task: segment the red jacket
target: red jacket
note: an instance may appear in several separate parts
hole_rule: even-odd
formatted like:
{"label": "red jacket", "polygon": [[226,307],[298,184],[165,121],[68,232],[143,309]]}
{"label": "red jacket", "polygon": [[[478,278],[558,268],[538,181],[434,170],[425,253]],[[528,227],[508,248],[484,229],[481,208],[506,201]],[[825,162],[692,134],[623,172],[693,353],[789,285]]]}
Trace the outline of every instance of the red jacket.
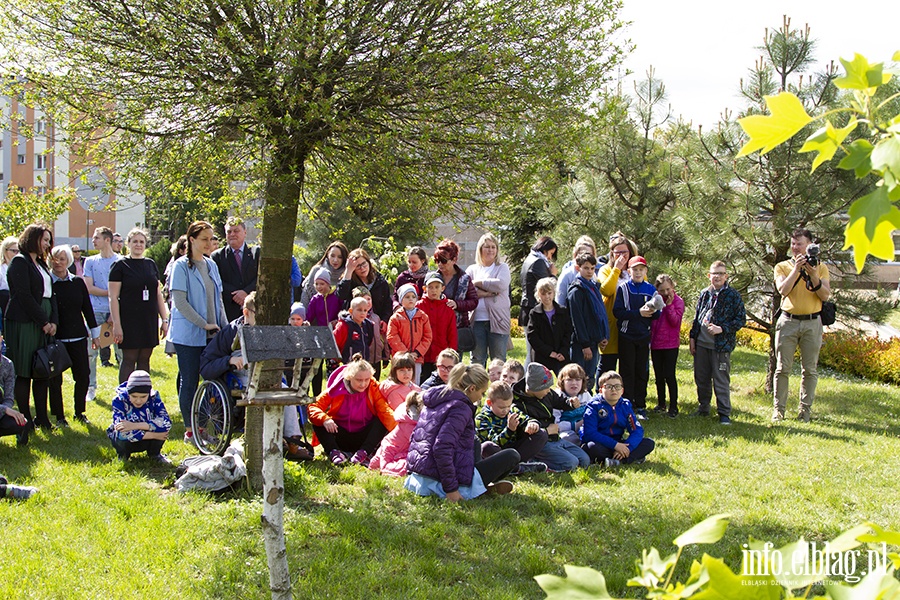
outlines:
{"label": "red jacket", "polygon": [[419,355],[415,362],[423,364],[424,358],[432,343],[432,330],[428,315],[422,310],[416,310],[412,320],[408,317],[405,310],[401,306],[393,314],[388,323],[387,339],[392,356],[397,353],[417,351]]}
{"label": "red jacket", "polygon": [[438,354],[446,348],[458,349],[458,335],[455,311],[447,305],[447,299],[431,300],[426,296],[418,301],[416,305],[423,312],[427,314],[431,325],[432,337],[431,345],[425,355],[424,362],[436,363]]}

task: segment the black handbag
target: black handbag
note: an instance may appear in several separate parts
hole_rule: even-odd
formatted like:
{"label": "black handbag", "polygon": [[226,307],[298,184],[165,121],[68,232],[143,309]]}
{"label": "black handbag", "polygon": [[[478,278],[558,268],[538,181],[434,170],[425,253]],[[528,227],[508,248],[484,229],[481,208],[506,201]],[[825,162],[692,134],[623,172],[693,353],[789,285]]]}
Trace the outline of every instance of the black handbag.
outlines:
{"label": "black handbag", "polygon": [[836,319],[836,304],[831,301],[826,301],[822,303],[820,315],[822,326],[828,326],[834,324]]}
{"label": "black handbag", "polygon": [[461,355],[464,352],[470,352],[474,350],[476,345],[474,332],[471,327],[462,327],[458,329],[458,351]]}
{"label": "black handbag", "polygon": [[66,350],[64,345],[51,336],[48,343],[45,347],[38,349],[35,353],[32,368],[32,379],[49,379],[60,375],[72,366],[72,361]]}

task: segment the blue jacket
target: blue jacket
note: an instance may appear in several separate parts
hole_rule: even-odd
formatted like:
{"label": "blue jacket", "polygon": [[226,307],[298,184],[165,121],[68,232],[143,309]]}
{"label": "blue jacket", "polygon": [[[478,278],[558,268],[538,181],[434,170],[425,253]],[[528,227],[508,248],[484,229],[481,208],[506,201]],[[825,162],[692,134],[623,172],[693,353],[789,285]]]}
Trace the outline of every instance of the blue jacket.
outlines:
{"label": "blue jacket", "polygon": [[232,356],[234,341],[243,325],[243,315],[228,324],[218,332],[203,351],[200,357],[200,374],[206,381],[218,379],[231,370],[230,360]]}
{"label": "blue jacket", "polygon": [[588,402],[585,410],[583,425],[580,432],[582,443],[592,442],[613,450],[617,443],[621,443],[625,431],[629,431],[629,438],[624,442],[632,452],[644,438],[644,431],[633,411],[631,401],[621,398],[613,408],[603,397],[601,393]]}
{"label": "blue jacket", "polygon": [[[207,309],[206,290],[201,276],[196,268],[189,268],[187,256],[181,256],[173,265],[169,281],[169,289],[185,291],[189,305],[203,318],[207,319],[206,313]],[[205,347],[207,343],[207,332],[189,321],[186,317],[179,312],[173,302],[170,318],[170,327],[167,339],[176,344]],[[210,277],[214,285],[214,293],[215,321],[221,328],[227,324],[227,318],[221,311],[220,297],[222,293],[223,286],[216,263],[212,259],[204,257]]]}
{"label": "blue jacket", "polygon": [[472,485],[475,462],[475,433],[474,418],[476,407],[463,392],[444,386],[438,386],[425,391],[423,400],[424,408],[411,438],[407,461],[408,471],[440,481],[446,494],[455,491],[461,486]]}
{"label": "blue jacket", "polygon": [[[710,323],[722,327],[723,332],[714,336],[715,351],[720,352],[732,352],[736,345],[736,332],[746,325],[746,316],[744,304],[739,292],[726,284],[718,293],[718,299],[712,307],[712,312],[710,316]],[[701,324],[700,319],[702,315],[708,312],[713,300],[712,288],[710,287],[703,291],[698,299],[696,310],[690,333],[690,338],[695,339],[699,338]]]}
{"label": "blue jacket", "polygon": [[121,421],[127,421],[135,423],[148,423],[150,427],[149,432],[166,432],[170,430],[172,425],[164,405],[157,390],[151,390],[151,394],[147,402],[141,408],[136,408],[131,404],[127,388],[127,382],[123,382],[116,389],[116,395],[112,402],[112,421],[107,431],[107,436],[112,440],[126,440],[132,442],[141,441],[147,431],[141,430],[133,430],[125,432],[117,432],[114,427]]}
{"label": "blue jacket", "polygon": [[651,284],[645,281],[639,284],[629,280],[620,284],[617,288],[613,309],[613,313],[616,318],[620,336],[633,341],[649,341],[651,332],[650,325],[653,320],[659,318],[661,311],[657,311],[650,317],[643,317],[640,313],[640,309],[657,294],[656,288]]}
{"label": "blue jacket", "polygon": [[[588,289],[585,278],[576,277],[567,292],[567,305],[573,325],[572,342],[572,347],[582,349],[595,346],[605,339],[609,338],[609,324],[605,310],[595,311],[595,305],[590,296],[594,291]],[[595,286],[596,292],[600,299],[599,306],[603,307],[602,296],[595,281],[590,283]]]}

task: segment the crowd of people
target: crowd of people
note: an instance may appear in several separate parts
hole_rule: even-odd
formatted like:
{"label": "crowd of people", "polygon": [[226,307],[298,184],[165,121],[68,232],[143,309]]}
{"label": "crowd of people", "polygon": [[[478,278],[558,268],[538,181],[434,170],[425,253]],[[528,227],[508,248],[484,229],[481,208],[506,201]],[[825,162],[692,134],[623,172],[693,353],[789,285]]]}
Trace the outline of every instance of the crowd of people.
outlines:
{"label": "crowd of people", "polygon": [[[407,268],[391,283],[364,249],[333,242],[304,278],[294,262],[290,324],[330,327],[341,357],[327,361],[314,376],[308,416],[316,443],[334,465],[358,464],[406,478],[406,487],[418,494],[435,494],[453,501],[512,489],[506,475],[537,471],[567,471],[597,463],[607,467],[643,462],[655,443],[643,433],[651,361],[655,372],[658,412],[677,419],[679,394],[675,373],[685,304],[671,275],[660,274],[650,283],[648,262],[625,234],[616,231],[602,256],[588,235],[576,240],[570,261],[557,268],[557,244],[547,235],[536,240],[519,272],[522,289],[519,320],[526,334],[526,361],[506,360],[511,344],[510,267],[501,260],[499,240],[488,232],[477,241],[475,264],[461,268],[459,244],[445,238],[430,257],[421,246],[408,249]],[[255,320],[255,292],[262,249],[246,243],[247,230],[241,219],[231,218],[224,225],[226,245],[218,249],[214,225],[196,220],[175,244],[161,284],[155,262],[145,256],[149,234],[136,228],[122,240],[129,250],[124,256],[115,251],[115,234],[106,227],[96,228],[92,241],[97,253],[82,262],[71,246],[54,246],[51,229],[38,223],[0,245],[0,285],[7,353],[0,361],[3,400],[0,435],[14,434],[21,446],[34,428],[53,429],[46,401],[58,427],[67,427],[60,376],[45,380],[31,373],[35,353],[54,337],[64,344],[72,363],[74,419],[86,423],[85,402],[97,397],[96,363],[110,364],[99,352],[114,343],[119,367],[108,438],[123,461],[138,451],[165,463],[162,447],[173,424],[150,380],[150,356],[162,337],[177,361],[180,383],[178,398],[187,443],[194,443],[190,408],[202,374],[211,378],[246,367],[235,350],[236,329]],[[792,236],[792,258],[775,267],[775,284],[783,299],[776,327],[777,370],[773,420],[784,419],[788,376],[796,347],[800,348],[803,365],[799,419],[810,420],[822,326],[817,316],[829,294],[827,266],[809,263],[805,250],[813,238],[809,230],[796,230]],[[741,295],[728,284],[727,263],[715,260],[708,270],[709,286],[700,292],[689,336],[698,401],[696,416],[710,415],[713,391],[719,424],[731,424],[730,355],[746,318]],[[301,414],[285,410],[285,442],[297,439]],[[469,351],[471,364],[459,361]]]}

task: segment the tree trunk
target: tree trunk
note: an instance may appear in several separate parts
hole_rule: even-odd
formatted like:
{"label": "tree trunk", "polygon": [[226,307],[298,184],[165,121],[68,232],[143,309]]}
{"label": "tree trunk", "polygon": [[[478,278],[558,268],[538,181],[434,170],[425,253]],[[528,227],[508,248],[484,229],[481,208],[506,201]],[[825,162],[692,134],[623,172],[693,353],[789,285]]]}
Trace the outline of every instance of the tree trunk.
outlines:
{"label": "tree trunk", "polygon": [[283,477],[282,438],[283,416],[284,410],[282,406],[267,406],[263,409],[264,415],[264,455],[262,475],[264,481],[262,526],[268,564],[271,596],[272,600],[288,600],[292,599],[290,575],[287,559],[283,525],[284,486]]}
{"label": "tree trunk", "polygon": [[[294,238],[303,177],[303,161],[291,156],[277,156],[273,157],[272,170],[266,183],[261,242],[261,255],[257,288],[257,306],[256,321],[258,325],[281,325],[287,322],[291,298],[290,275]],[[249,406],[246,415],[245,431],[247,466],[250,486],[255,491],[262,491],[262,471],[263,427],[262,408]],[[278,372],[264,372],[260,385],[261,389],[279,387]]]}

